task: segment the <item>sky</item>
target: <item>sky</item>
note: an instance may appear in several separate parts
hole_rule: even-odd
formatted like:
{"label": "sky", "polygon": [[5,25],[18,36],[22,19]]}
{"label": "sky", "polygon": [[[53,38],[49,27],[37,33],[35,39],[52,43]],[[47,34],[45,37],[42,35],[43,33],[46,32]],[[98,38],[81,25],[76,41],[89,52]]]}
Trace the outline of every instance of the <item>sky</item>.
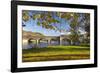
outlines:
{"label": "sky", "polygon": [[[37,24],[37,20],[33,20],[32,18],[26,22],[23,23],[27,26],[23,27],[23,30],[28,31],[41,33],[46,36],[57,36],[65,34],[68,34],[70,32],[61,32],[54,30],[42,28],[42,26],[38,26]],[[61,19],[59,18],[59,19],[61,22],[62,23],[54,24],[52,25],[56,25],[61,29],[67,29],[65,30],[69,31],[70,27],[67,21],[63,19]],[[32,13],[40,12],[42,11],[29,11],[30,16]],[[55,18],[58,19],[56,16]]]}

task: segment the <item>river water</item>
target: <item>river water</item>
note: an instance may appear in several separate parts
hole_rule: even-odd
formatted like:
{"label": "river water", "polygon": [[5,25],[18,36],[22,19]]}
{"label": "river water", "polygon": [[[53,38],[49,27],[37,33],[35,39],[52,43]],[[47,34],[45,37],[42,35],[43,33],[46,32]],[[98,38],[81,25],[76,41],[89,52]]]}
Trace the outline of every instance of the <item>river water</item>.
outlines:
{"label": "river water", "polygon": [[[46,42],[41,42],[37,45],[35,44],[37,43],[27,43],[29,44],[25,43],[22,45],[23,49],[28,49],[33,48],[37,46],[39,46],[37,47],[41,48],[49,46]],[[51,46],[58,46],[59,44],[59,42],[53,41],[52,41],[50,45]],[[69,42],[64,42],[63,40],[62,45],[69,45]]]}

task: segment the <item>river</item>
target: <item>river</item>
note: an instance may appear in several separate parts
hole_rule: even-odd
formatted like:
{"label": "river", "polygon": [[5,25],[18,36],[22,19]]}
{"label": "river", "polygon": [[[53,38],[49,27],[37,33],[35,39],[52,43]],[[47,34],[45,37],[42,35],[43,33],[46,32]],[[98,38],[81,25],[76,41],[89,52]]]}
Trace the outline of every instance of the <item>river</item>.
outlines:
{"label": "river", "polygon": [[[41,42],[37,45],[40,49],[41,48],[49,46],[58,46],[59,44],[60,43],[56,41],[52,41],[50,45],[49,45],[45,42]],[[36,43],[27,43],[29,44],[25,43],[23,44],[22,45],[23,49],[28,49],[36,47]],[[64,42],[63,40],[62,45],[69,45],[69,43],[68,42]]]}

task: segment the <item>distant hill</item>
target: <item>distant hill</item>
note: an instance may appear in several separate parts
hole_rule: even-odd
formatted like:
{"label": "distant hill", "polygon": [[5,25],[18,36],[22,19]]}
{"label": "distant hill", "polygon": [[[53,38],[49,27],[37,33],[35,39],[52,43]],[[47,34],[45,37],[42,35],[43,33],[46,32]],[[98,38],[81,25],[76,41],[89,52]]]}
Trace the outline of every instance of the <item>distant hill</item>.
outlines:
{"label": "distant hill", "polygon": [[42,36],[40,37],[45,36],[43,34],[36,32],[26,31],[22,31],[22,34],[23,38],[27,38],[31,36],[35,37],[39,37]]}

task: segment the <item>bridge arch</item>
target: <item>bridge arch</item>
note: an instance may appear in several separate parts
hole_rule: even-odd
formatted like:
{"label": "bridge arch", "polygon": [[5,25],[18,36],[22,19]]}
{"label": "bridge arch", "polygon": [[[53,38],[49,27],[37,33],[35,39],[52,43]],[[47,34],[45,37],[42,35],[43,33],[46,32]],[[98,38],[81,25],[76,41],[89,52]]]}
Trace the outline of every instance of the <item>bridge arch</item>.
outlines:
{"label": "bridge arch", "polygon": [[70,45],[71,44],[71,40],[68,38],[64,38],[62,39],[63,45]]}

